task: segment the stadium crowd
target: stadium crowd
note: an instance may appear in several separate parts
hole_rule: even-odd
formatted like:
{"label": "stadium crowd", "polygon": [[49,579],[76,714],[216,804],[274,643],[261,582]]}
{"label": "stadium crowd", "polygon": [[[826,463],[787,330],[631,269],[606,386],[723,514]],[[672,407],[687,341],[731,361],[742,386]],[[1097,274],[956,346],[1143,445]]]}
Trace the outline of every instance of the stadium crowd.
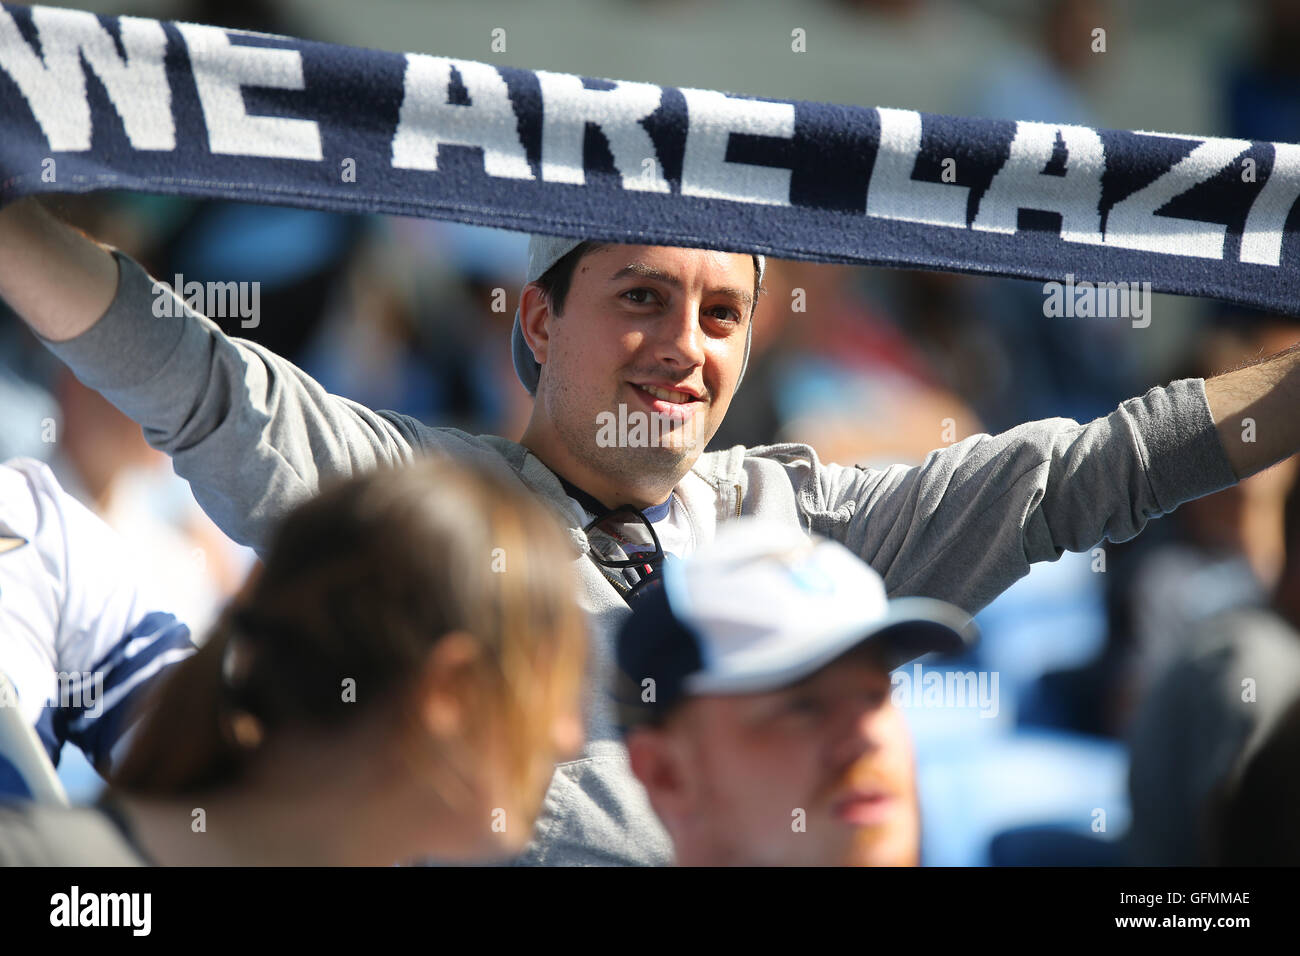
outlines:
{"label": "stadium crowd", "polygon": [[[1300,320],[1208,303],[1156,358],[1121,321],[1045,318],[1038,285],[661,249],[656,261],[705,292],[758,269],[763,293],[737,327],[719,325],[695,359],[680,337],[627,360],[654,389],[697,384],[710,400],[709,480],[721,488],[730,449],[808,446],[797,463],[767,451],[746,459],[731,520],[701,523],[695,459],[662,489],[642,476],[615,494],[600,476],[636,471],[638,455],[588,460],[565,449],[562,413],[585,396],[554,383],[602,356],[549,328],[589,307],[582,265],[621,255],[616,247],[540,249],[524,234],[438,223],[114,193],[0,209],[0,690],[7,695],[0,752],[0,863],[536,863],[1104,865],[1300,864],[1300,479],[1291,458],[1230,482],[1193,475],[1172,515],[1108,540],[1086,518],[1131,507],[1127,489],[1094,489],[1052,511],[1080,538],[1057,559],[989,573],[975,557],[1002,553],[977,517],[1004,489],[968,461],[1013,460],[1021,423],[1061,421],[1046,443],[1159,383],[1200,382],[1288,348],[1300,335]],[[1089,122],[1086,65],[1067,38],[1101,14],[1093,3],[1061,2],[971,108],[992,115]],[[1300,142],[1300,97],[1289,52],[1300,35],[1299,4],[1260,4],[1257,48],[1222,77],[1222,134]],[[108,292],[74,335],[34,331],[13,277],[14,249],[60,233],[62,220],[119,251],[84,270],[107,269]],[[176,313],[168,350],[98,361],[134,315],[161,330],[152,281],[258,284],[258,316]],[[816,523],[791,489],[772,490],[811,461],[853,466],[818,478],[879,516],[847,550]],[[942,584],[901,584],[940,553],[885,537],[890,521],[920,516],[917,527],[958,514],[968,542]],[[943,485],[949,510],[906,511],[847,473]],[[241,14],[202,4],[191,19],[301,33],[256,3]],[[546,371],[540,384],[520,369],[519,338]],[[167,365],[201,335],[206,364]],[[1025,528],[992,511],[988,520],[1019,546]],[[1072,496],[1046,475],[1042,508]],[[142,369],[170,383],[143,399]],[[194,387],[191,407],[172,407],[180,381]],[[992,698],[957,694],[991,676]]]}

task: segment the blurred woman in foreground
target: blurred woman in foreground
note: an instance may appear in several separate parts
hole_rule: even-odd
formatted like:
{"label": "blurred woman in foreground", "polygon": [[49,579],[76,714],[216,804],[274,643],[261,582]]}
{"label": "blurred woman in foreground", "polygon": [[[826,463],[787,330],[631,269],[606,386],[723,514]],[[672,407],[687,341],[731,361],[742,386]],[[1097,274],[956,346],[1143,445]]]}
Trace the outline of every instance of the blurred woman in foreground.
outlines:
{"label": "blurred woman in foreground", "polygon": [[0,808],[0,862],[21,864],[294,865],[383,865],[412,860],[483,861],[508,857],[525,846],[555,763],[574,756],[583,742],[578,698],[587,642],[581,613],[574,603],[573,554],[560,528],[525,491],[496,477],[438,460],[349,479],[297,508],[277,530],[260,573],[230,606],[198,653],[174,668],[141,721],[132,746],[96,807],[71,810],[27,804]]}

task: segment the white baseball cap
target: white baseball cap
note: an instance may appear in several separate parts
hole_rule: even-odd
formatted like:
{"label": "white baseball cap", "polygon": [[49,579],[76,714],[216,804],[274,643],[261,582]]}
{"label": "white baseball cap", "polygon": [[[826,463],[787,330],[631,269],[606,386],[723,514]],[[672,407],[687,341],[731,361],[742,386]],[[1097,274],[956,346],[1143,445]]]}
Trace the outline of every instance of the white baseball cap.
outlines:
{"label": "white baseball cap", "polygon": [[[824,537],[808,536],[792,525],[745,517],[724,524],[714,540],[686,559],[665,562],[661,587],[639,598],[619,634],[616,648],[620,685],[615,694],[624,726],[655,721],[684,696],[762,693],[797,683],[864,641],[878,645],[889,670],[927,653],[958,654],[972,646],[978,635],[972,617],[950,603],[923,597],[888,598],[882,577],[843,545]],[[654,679],[654,702],[644,703],[641,692],[646,678]]]}

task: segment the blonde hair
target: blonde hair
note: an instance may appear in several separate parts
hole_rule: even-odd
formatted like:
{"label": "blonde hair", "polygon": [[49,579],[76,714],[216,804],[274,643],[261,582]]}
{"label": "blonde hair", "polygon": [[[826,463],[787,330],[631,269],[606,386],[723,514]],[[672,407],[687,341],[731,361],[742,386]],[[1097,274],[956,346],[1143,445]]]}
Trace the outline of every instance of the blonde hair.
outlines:
{"label": "blonde hair", "polygon": [[[110,780],[114,789],[142,795],[175,796],[236,783],[261,738],[288,726],[325,729],[358,719],[382,701],[401,700],[436,641],[452,632],[468,634],[479,646],[470,735],[498,720],[507,740],[512,786],[518,794],[534,788],[540,768],[551,766],[551,718],[577,700],[587,653],[584,618],[575,601],[575,552],[557,520],[515,480],[444,460],[375,471],[334,485],[287,516],[274,535],[261,572],[224,614],[198,653],[175,668],[149,703],[129,752]],[[347,677],[355,681],[355,702],[345,702],[340,688]]]}

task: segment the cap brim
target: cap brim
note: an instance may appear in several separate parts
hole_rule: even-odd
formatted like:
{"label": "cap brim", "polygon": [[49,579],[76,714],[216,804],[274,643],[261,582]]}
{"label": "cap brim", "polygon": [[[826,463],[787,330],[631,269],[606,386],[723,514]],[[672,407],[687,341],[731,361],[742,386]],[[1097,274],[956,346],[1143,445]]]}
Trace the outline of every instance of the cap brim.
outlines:
{"label": "cap brim", "polygon": [[960,654],[972,647],[978,639],[978,630],[971,616],[951,604],[928,598],[915,597],[890,600],[888,613],[866,632],[856,629],[841,634],[824,636],[794,660],[789,659],[775,666],[722,673],[695,673],[685,679],[685,689],[691,695],[762,693],[786,687],[809,676],[860,645],[869,644],[880,649],[886,669],[890,670],[930,653],[951,656]]}

